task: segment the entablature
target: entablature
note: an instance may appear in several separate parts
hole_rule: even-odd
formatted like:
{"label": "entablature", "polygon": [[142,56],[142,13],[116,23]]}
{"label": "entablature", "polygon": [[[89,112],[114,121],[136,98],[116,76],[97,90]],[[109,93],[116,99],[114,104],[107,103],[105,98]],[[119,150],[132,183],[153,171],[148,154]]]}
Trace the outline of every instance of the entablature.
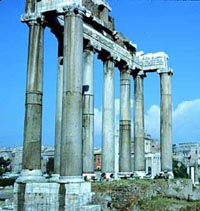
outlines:
{"label": "entablature", "polygon": [[[101,34],[86,24],[84,24],[84,35],[83,33],[84,39],[89,40],[97,52],[99,52],[102,50],[103,50],[110,53],[113,56],[114,60],[118,61],[122,60],[126,62],[128,64],[126,65],[132,66],[134,61],[134,57],[130,52],[114,42]],[[136,49],[136,46],[135,47]]]}
{"label": "entablature", "polygon": [[137,52],[136,55],[135,64],[136,68],[143,70],[145,72],[158,72],[158,74],[160,70],[168,70],[168,55],[166,53],[162,52],[152,53],[144,54],[140,52]]}
{"label": "entablature", "polygon": [[[108,15],[111,9],[107,2],[104,0],[38,0],[36,3],[35,10],[34,14],[41,15],[45,16],[47,20],[47,26],[51,28],[52,32],[58,37],[62,37],[64,22],[64,13],[65,15],[68,7],[71,12],[72,8],[84,11],[83,19],[84,23],[84,39],[89,40],[94,44],[95,51],[99,51],[102,49],[112,54],[116,61],[124,60],[131,68],[133,65],[133,57],[135,57],[136,45],[129,40],[123,36],[123,34],[114,30],[114,22],[113,18]],[[29,16],[29,14],[25,14],[25,16]]]}
{"label": "entablature", "polygon": [[[160,70],[168,70],[168,56],[166,53],[162,52],[144,54],[140,52],[136,52],[137,46],[129,40],[121,33],[114,30],[114,22],[108,14],[111,9],[105,0],[38,0],[36,3],[36,8],[34,13],[29,13],[29,12],[22,16],[22,22],[38,21],[37,22],[45,19],[45,23],[51,30],[56,36],[59,40],[63,40],[64,22],[64,15],[66,15],[68,11],[78,10],[82,11],[83,25],[83,37],[86,42],[89,41],[95,51],[102,54],[102,52],[110,55],[115,63],[115,66],[120,68],[125,65],[129,69],[136,73],[140,70],[145,73],[150,72],[156,72],[160,73]],[[98,14],[98,8],[100,13],[104,8],[105,10],[103,15]]]}

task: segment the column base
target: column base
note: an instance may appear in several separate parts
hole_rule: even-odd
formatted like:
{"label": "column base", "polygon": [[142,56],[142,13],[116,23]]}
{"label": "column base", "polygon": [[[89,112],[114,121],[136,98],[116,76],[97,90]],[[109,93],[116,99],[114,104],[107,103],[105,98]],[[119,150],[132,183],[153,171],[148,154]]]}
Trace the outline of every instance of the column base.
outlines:
{"label": "column base", "polygon": [[158,178],[169,179],[173,179],[174,177],[174,175],[172,171],[170,171],[164,170],[166,171],[161,171],[158,177]]}
{"label": "column base", "polygon": [[97,177],[95,173],[83,173],[83,177],[85,181],[96,181],[97,179]]}
{"label": "column base", "polygon": [[59,183],[60,174],[52,174],[50,178],[48,178],[48,181],[51,182],[58,182]]}
{"label": "column base", "polygon": [[118,174],[118,178],[122,179],[126,179],[131,177],[133,173],[131,172],[119,172]]}
{"label": "column base", "polygon": [[65,184],[70,183],[80,183],[84,182],[84,180],[83,176],[60,176],[59,179],[59,183],[67,183]]}
{"label": "column base", "polygon": [[16,182],[19,183],[24,183],[39,182],[46,182],[45,176],[44,178],[42,172],[40,169],[33,170],[23,169],[21,172],[20,176],[17,178]]}
{"label": "column base", "polygon": [[100,180],[103,180],[101,181],[106,180],[112,180],[117,179],[116,176],[116,174],[114,173],[101,173]]}
{"label": "column base", "polygon": [[170,179],[174,179],[174,175],[172,171],[168,171],[170,172],[167,172],[168,178]]}
{"label": "column base", "polygon": [[14,198],[15,210],[21,210],[28,211],[37,210],[41,210],[56,211],[54,210],[71,211],[99,211],[101,210],[99,205],[89,205],[92,200],[91,183],[89,182],[74,182],[74,179],[73,182],[63,183],[51,182],[47,183],[40,183],[34,182],[23,184],[25,183],[15,183],[14,188]]}
{"label": "column base", "polygon": [[145,177],[146,176],[146,172],[144,171],[134,171],[133,176],[132,174],[132,178],[137,178],[141,179]]}

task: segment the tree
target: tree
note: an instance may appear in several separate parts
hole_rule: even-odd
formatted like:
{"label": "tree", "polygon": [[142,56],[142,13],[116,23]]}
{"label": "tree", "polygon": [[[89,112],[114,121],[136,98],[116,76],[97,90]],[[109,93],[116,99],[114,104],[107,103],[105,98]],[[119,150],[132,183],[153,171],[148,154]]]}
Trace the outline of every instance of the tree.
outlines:
{"label": "tree", "polygon": [[174,177],[177,178],[188,178],[189,176],[187,173],[187,168],[185,164],[179,161],[173,159],[173,169]]}
{"label": "tree", "polygon": [[3,174],[10,171],[11,170],[10,165],[11,162],[10,159],[5,160],[3,157],[0,157],[0,176],[2,176],[2,174]]}
{"label": "tree", "polygon": [[47,174],[50,175],[54,172],[54,158],[52,157],[50,157],[47,162],[46,167]]}

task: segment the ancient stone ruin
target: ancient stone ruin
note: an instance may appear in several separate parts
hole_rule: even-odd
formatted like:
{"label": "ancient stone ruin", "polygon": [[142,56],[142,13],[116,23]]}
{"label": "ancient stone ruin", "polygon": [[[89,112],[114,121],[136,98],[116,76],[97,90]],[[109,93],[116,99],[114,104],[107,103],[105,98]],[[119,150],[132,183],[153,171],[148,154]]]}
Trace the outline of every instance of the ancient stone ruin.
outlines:
{"label": "ancient stone ruin", "polygon": [[[23,155],[23,170],[15,185],[15,198],[16,210],[68,210],[101,210],[99,205],[89,205],[92,196],[90,183],[84,181],[83,174],[94,174],[93,156],[94,138],[94,98],[93,83],[94,53],[98,54],[98,59],[102,60],[104,77],[103,90],[102,155],[102,171],[107,175],[114,174],[114,137],[115,133],[114,124],[114,67],[120,71],[120,124],[119,174],[126,174],[131,172],[131,128],[130,105],[130,87],[131,77],[134,82],[134,139],[135,143],[134,170],[141,175],[145,174],[144,137],[143,80],[148,72],[156,72],[160,74],[161,108],[160,134],[161,144],[161,169],[172,173],[172,150],[171,145],[172,140],[171,82],[172,71],[168,66],[168,56],[162,52],[150,54],[139,54],[136,46],[121,33],[116,31],[113,18],[108,15],[111,9],[107,2],[103,0],[26,0],[26,10],[21,20],[29,26],[29,39],[26,96]],[[50,181],[42,175],[41,166],[41,135],[42,131],[43,61],[43,39],[45,27],[51,28],[52,36],[56,36],[58,45],[57,67],[57,93],[56,108],[55,172]]]}

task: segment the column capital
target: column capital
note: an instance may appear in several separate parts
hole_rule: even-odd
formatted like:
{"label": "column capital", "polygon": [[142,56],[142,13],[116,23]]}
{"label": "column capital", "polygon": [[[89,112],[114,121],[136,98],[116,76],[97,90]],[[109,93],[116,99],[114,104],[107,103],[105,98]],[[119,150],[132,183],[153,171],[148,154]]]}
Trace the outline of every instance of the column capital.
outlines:
{"label": "column capital", "polygon": [[79,5],[74,4],[74,5],[67,6],[63,7],[63,14],[66,16],[78,16],[82,18],[84,14],[85,15],[86,14],[86,10],[82,7]]}
{"label": "column capital", "polygon": [[63,56],[59,56],[58,59],[58,63],[59,65],[63,65]]}
{"label": "column capital", "polygon": [[102,60],[103,62],[110,61],[108,60],[115,62],[114,59],[113,55],[111,55],[111,53],[104,50],[103,50],[99,53],[98,58],[98,59]]}
{"label": "column capital", "polygon": [[129,72],[130,74],[130,69],[128,64],[126,64],[128,63],[122,60],[121,60],[117,62],[116,63],[116,68],[117,66],[120,71],[120,72],[124,73],[122,72]]}
{"label": "column capital", "polygon": [[157,72],[159,74],[168,73],[169,75],[173,75],[173,69],[169,68],[164,68],[162,69],[158,69]]}
{"label": "column capital", "polygon": [[23,23],[27,23],[27,25],[32,26],[30,25],[35,25],[39,24],[43,26],[47,25],[46,24],[46,21],[44,16],[40,14],[30,13],[26,13],[22,15],[21,16],[21,22]]}
{"label": "column capital", "polygon": [[135,80],[136,77],[141,77],[142,78],[146,77],[146,73],[142,70],[136,69],[134,70],[132,70],[131,74]]}
{"label": "column capital", "polygon": [[93,44],[90,40],[84,40],[84,48],[83,46],[85,52],[86,51],[90,51],[94,53],[95,52],[95,48]]}

